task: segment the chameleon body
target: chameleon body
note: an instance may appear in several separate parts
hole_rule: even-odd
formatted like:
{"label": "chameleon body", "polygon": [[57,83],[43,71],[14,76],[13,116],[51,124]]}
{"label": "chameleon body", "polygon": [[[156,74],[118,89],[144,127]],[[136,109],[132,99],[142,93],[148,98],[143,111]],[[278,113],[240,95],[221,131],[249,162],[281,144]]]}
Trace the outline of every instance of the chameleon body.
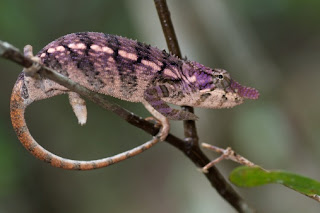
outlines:
{"label": "chameleon body", "polygon": [[[241,104],[245,98],[257,99],[259,95],[258,91],[252,88],[242,86],[231,78],[228,72],[222,69],[211,69],[193,61],[183,60],[164,51],[146,44],[118,36],[101,33],[89,32],[84,32],[65,35],[50,43],[36,55],[40,63],[55,70],[90,90],[131,102],[141,102],[162,125],[161,141],[165,139],[169,130],[169,120],[194,120],[198,118],[192,113],[171,108],[167,103],[207,108],[228,108]],[[33,102],[54,96],[67,93],[71,104],[80,124],[86,124],[87,113],[85,102],[79,95],[52,81],[44,78],[39,74],[28,76],[26,72],[21,72],[14,86],[11,98],[11,117],[14,129],[23,145],[36,157],[56,167],[85,170],[103,167],[136,154],[132,152],[126,152],[117,156],[94,161],[79,161],[62,158],[51,153],[39,145],[30,134],[24,119],[24,113],[27,106]],[[141,147],[145,149],[150,147]]]}

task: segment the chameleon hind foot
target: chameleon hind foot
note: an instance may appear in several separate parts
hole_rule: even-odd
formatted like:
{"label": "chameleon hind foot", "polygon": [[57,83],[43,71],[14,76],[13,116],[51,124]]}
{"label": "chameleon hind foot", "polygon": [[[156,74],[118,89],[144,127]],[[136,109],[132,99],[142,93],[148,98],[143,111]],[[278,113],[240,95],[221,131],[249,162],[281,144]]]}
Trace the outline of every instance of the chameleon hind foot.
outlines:
{"label": "chameleon hind foot", "polygon": [[78,122],[81,126],[82,125],[86,124],[87,118],[87,111],[86,104],[85,100],[81,98],[81,97],[78,93],[72,92],[68,92],[69,99],[70,105],[71,105],[74,112],[78,120]]}

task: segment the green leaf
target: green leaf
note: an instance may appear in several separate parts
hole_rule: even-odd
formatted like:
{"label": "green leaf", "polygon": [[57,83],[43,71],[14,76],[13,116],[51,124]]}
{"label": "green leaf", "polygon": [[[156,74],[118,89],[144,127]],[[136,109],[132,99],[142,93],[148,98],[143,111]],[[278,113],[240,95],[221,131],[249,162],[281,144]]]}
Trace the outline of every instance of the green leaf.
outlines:
{"label": "green leaf", "polygon": [[229,178],[232,183],[240,187],[253,187],[262,185],[266,184],[275,183],[281,184],[296,191],[301,193],[314,199],[320,202],[320,182],[303,176],[284,171],[277,170],[269,171],[265,170],[260,167],[250,167],[242,166],[238,167],[232,171]]}

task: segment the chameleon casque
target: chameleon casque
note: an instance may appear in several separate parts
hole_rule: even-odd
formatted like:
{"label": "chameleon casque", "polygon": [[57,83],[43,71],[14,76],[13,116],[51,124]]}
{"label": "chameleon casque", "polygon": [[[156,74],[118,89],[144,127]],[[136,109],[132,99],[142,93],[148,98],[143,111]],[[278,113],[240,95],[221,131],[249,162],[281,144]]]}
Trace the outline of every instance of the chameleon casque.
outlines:
{"label": "chameleon casque", "polygon": [[[90,90],[131,102],[141,102],[152,115],[161,123],[160,140],[164,140],[169,132],[169,120],[194,120],[198,118],[192,113],[172,108],[166,103],[206,108],[229,108],[241,104],[245,98],[252,99],[257,99],[260,93],[255,89],[242,86],[231,78],[229,73],[222,69],[212,69],[202,65],[197,62],[181,59],[164,51],[146,44],[118,36],[93,32],[82,32],[65,35],[50,43],[35,56],[39,63],[53,69]],[[36,76],[29,76],[23,71],[19,76],[13,89],[10,106],[12,123],[19,139],[26,149],[36,157],[56,167],[74,170],[89,170],[104,167],[134,155],[130,150],[112,157],[90,161],[81,161],[66,159],[55,155],[41,147],[30,134],[25,121],[24,114],[26,107],[33,102],[54,96],[67,93],[71,105],[80,124],[86,124],[87,112],[85,102],[79,95],[37,73]],[[146,149],[150,147],[142,147]]]}

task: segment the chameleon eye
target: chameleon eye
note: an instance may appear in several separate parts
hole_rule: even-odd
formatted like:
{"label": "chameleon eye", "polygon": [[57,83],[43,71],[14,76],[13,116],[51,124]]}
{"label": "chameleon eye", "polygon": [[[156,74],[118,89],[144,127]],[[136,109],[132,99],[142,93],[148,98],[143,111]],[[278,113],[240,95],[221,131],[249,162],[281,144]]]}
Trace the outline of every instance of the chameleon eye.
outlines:
{"label": "chameleon eye", "polygon": [[216,87],[221,88],[225,88],[229,86],[230,84],[230,79],[228,74],[223,73],[219,72],[221,73],[218,73],[214,75],[214,79],[213,81],[216,86]]}

